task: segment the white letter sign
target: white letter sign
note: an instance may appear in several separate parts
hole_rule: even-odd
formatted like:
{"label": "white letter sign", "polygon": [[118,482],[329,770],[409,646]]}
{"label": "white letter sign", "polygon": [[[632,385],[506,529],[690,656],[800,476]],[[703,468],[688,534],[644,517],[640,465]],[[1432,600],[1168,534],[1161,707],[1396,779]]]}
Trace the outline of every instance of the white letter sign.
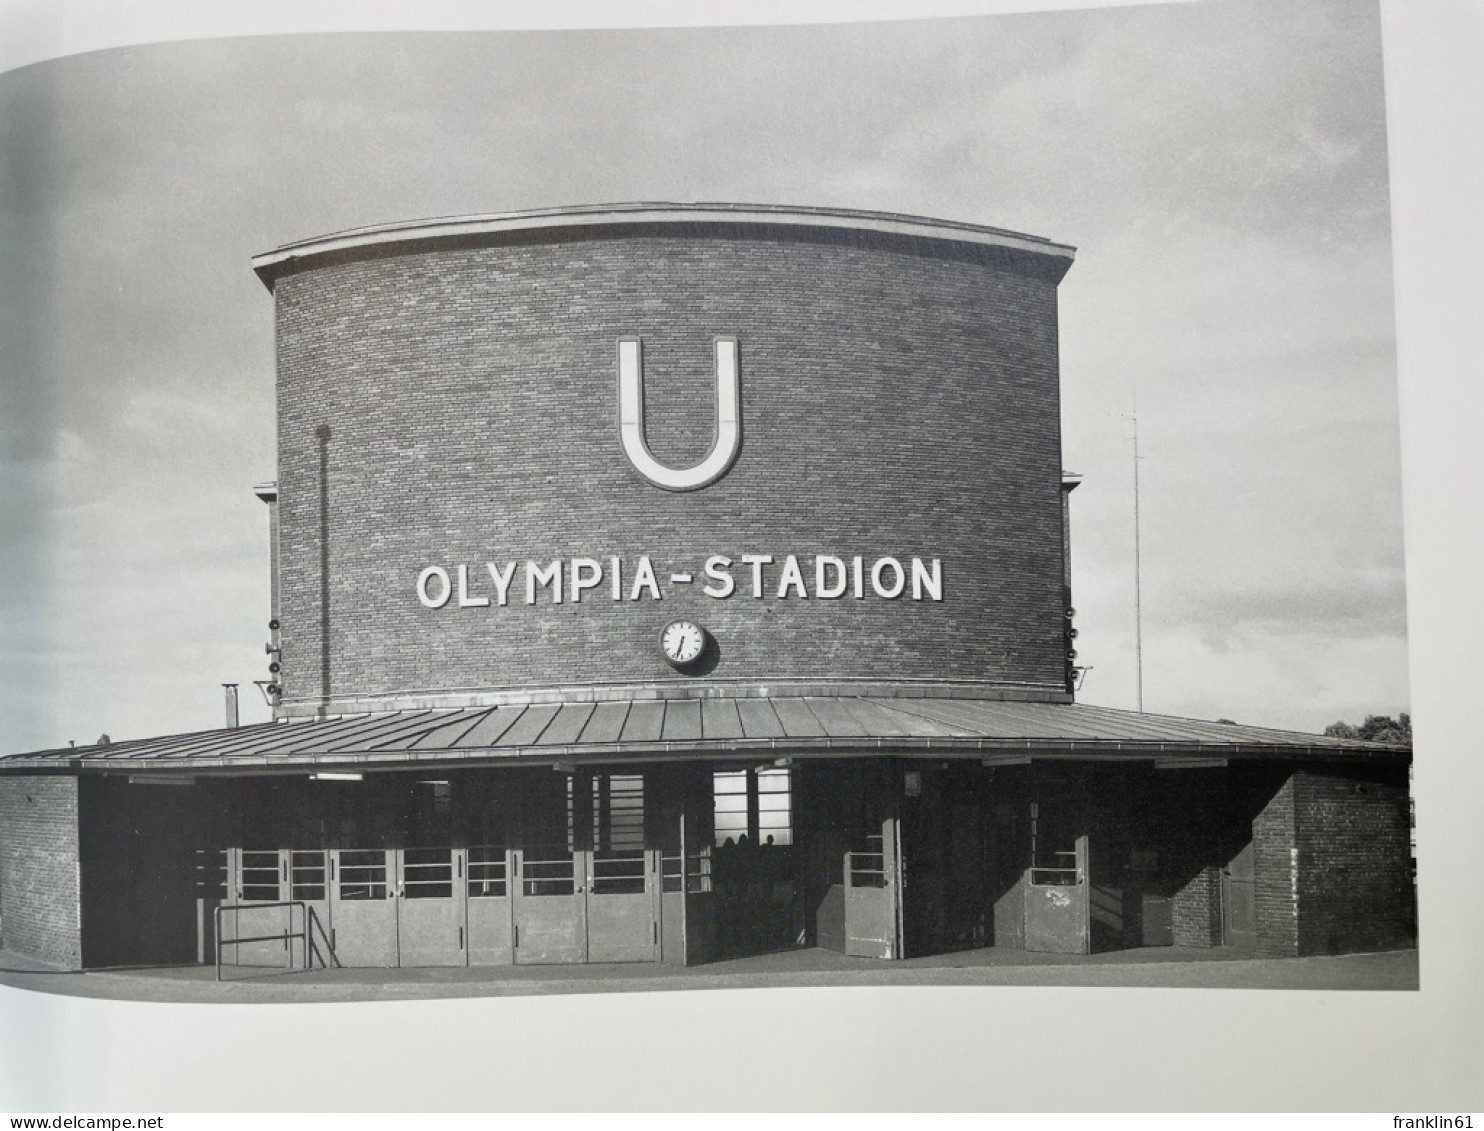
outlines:
{"label": "white letter sign", "polygon": [[670,491],[695,490],[716,481],[730,468],[739,451],[741,415],[737,338],[719,336],[715,341],[715,375],[716,421],[714,442],[708,454],[698,463],[689,468],[677,469],[660,463],[649,450],[644,431],[642,350],[639,338],[621,338],[618,345],[620,439],[624,453],[639,473],[655,485]]}

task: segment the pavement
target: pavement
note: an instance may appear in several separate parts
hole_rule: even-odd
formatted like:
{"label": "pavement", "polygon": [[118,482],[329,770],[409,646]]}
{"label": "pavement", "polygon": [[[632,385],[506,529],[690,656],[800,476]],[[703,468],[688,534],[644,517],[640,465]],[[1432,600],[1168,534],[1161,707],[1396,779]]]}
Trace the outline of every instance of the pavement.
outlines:
{"label": "pavement", "polygon": [[848,957],[812,947],[691,967],[642,964],[512,967],[284,970],[227,967],[220,982],[212,966],[147,967],[78,972],[63,971],[0,949],[0,984],[34,992],[128,1001],[230,1003],[291,1003],[413,1000],[559,994],[758,988],[881,986],[1023,986],[1416,991],[1419,983],[1417,950],[1285,959],[1259,958],[1226,949],[1146,948],[1087,955],[1042,954],[991,948],[896,961]]}

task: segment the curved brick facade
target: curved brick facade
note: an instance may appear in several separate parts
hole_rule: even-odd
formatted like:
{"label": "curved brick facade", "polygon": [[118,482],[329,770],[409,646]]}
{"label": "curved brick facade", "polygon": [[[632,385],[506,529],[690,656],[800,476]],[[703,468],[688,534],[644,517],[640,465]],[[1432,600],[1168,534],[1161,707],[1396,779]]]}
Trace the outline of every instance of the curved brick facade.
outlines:
{"label": "curved brick facade", "polygon": [[[1072,250],[1011,233],[883,214],[710,205],[621,205],[375,228],[292,245],[254,260],[278,304],[280,479],[256,492],[275,507],[274,639],[283,665],[281,715],[323,719],[50,751],[0,761],[0,875],[5,945],[67,967],[217,961],[375,967],[710,961],[811,944],[863,959],[914,957],[978,946],[1078,954],[1136,946],[1227,946],[1236,954],[1290,955],[1409,945],[1415,924],[1404,754],[1342,740],[1072,706],[1066,685],[1065,498],[1057,426],[1056,289]],[[679,670],[660,656],[661,626],[684,617],[709,628],[714,645]]]}
{"label": "curved brick facade", "polygon": [[[700,223],[678,211],[676,219],[608,226],[593,222],[336,249],[260,268],[275,288],[277,313],[283,705],[291,714],[345,704],[390,705],[481,693],[643,685],[671,695],[716,685],[856,682],[899,687],[946,681],[969,693],[1047,698],[1064,695],[1056,286],[1071,257],[960,237],[948,228],[912,235],[806,222]],[[647,441],[660,461],[683,467],[703,457],[714,432],[713,339],[725,334],[739,341],[743,441],[734,466],[714,484],[688,493],[662,490],[639,476],[619,444],[616,348],[621,337],[642,339]],[[656,647],[661,626],[683,616],[707,627],[717,644],[699,673],[672,670]],[[815,555],[864,558],[865,598],[816,596]],[[467,567],[470,600],[496,597],[486,563],[517,563],[506,606],[458,607],[458,568]],[[903,562],[910,582],[895,600],[870,592],[870,563],[887,555]],[[526,561],[564,563],[563,603],[545,586],[526,604]],[[702,565],[710,555],[728,555],[737,592],[723,600],[704,595]],[[912,600],[911,558],[939,562],[943,598]],[[456,591],[442,608],[418,599],[417,577],[431,565],[446,571]],[[601,563],[603,581],[572,601],[571,561],[585,556]],[[641,555],[650,555],[663,598],[629,599]],[[777,595],[786,554],[796,555],[810,596]],[[773,555],[759,599],[744,554]],[[623,560],[622,600],[612,600],[612,556]]]}

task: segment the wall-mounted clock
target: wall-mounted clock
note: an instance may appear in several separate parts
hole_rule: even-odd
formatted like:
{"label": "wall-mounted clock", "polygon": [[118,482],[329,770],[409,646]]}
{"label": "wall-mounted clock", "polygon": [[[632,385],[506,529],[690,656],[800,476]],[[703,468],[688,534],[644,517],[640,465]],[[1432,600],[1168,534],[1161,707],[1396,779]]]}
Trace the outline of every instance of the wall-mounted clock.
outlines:
{"label": "wall-mounted clock", "polygon": [[697,661],[704,650],[706,642],[706,630],[693,622],[686,620],[679,620],[666,625],[660,635],[661,651],[667,661],[677,668],[683,668]]}

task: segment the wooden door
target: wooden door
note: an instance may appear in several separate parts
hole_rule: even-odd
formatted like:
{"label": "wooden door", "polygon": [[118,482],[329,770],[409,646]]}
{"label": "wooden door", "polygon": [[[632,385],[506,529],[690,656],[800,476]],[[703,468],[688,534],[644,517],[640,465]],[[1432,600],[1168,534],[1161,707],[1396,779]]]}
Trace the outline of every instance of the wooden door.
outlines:
{"label": "wooden door", "polygon": [[1255,886],[1255,857],[1253,845],[1249,840],[1222,870],[1223,931],[1225,946],[1250,947],[1255,945],[1256,927]]}

